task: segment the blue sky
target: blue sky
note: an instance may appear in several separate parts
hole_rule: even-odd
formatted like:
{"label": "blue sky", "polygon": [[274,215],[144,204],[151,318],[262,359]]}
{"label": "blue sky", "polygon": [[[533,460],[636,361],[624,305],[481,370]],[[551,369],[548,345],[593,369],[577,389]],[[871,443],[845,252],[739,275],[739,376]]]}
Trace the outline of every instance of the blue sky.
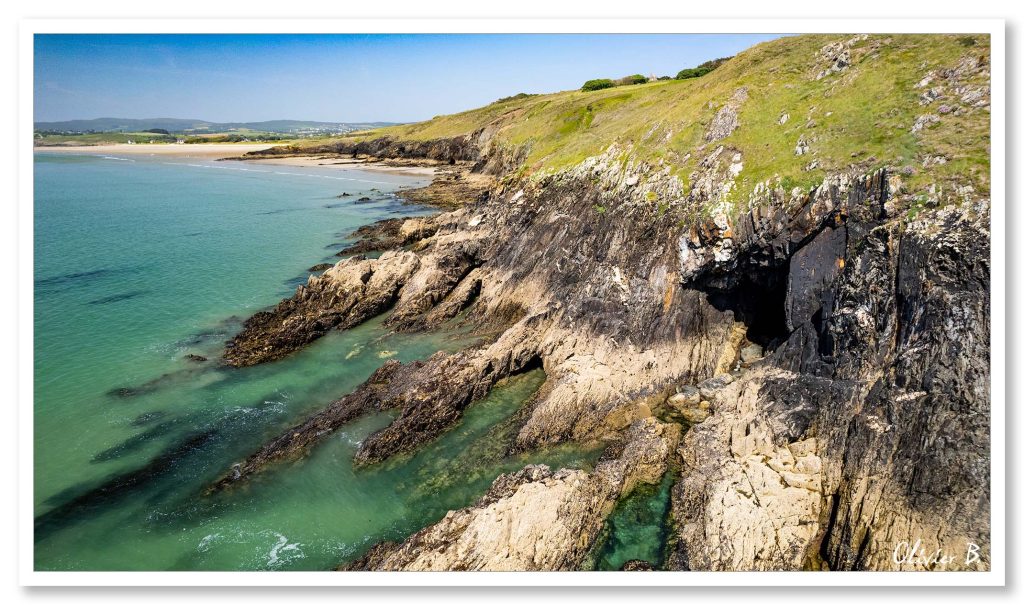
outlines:
{"label": "blue sky", "polygon": [[522,92],[541,93],[577,88],[587,79],[635,73],[669,75],[712,58],[731,55],[777,35],[721,34],[391,35],[35,35],[35,122],[104,117],[136,118],[173,117],[225,122],[288,119],[331,121],[415,121],[484,105],[500,97]]}

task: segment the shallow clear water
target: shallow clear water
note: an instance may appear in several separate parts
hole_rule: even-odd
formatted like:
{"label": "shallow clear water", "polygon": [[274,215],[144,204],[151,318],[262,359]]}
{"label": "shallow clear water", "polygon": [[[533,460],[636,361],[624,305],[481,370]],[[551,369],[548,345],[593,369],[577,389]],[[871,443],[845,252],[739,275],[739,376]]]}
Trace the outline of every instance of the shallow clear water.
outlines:
{"label": "shallow clear water", "polygon": [[[427,210],[400,205],[388,192],[423,184],[422,179],[350,169],[247,166],[234,163],[141,157],[130,159],[38,154],[35,159],[35,456],[36,569],[73,570],[208,570],[329,569],[354,557],[381,539],[399,539],[478,497],[496,476],[531,462],[587,468],[597,453],[567,446],[507,459],[503,454],[512,430],[511,416],[544,379],[539,371],[516,377],[473,406],[456,428],[415,454],[370,469],[352,470],[351,458],[360,440],[389,421],[387,415],[370,416],[335,433],[302,461],[275,466],[246,485],[215,496],[203,496],[201,490],[236,461],[292,423],[352,389],[390,357],[406,361],[467,345],[469,337],[455,333],[389,335],[377,319],[351,331],[330,333],[305,350],[282,361],[246,369],[219,368],[213,360],[244,317],[290,294],[312,264],[329,260],[348,231],[381,218]],[[186,359],[188,353],[211,358],[203,364]],[[365,205],[352,202],[364,195],[378,200]]]}
{"label": "shallow clear water", "polygon": [[634,560],[648,561],[656,570],[664,565],[666,542],[668,535],[668,519],[672,484],[676,473],[666,472],[659,485],[640,485],[628,496],[617,503],[615,508],[607,520],[599,543],[592,554],[594,569],[609,571],[620,570],[627,561]]}

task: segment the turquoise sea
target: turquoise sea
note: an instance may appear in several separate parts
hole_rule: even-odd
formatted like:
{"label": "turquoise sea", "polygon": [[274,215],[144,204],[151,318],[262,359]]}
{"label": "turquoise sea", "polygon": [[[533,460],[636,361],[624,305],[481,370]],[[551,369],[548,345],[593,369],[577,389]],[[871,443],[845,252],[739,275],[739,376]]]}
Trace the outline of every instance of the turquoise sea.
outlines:
{"label": "turquoise sea", "polygon": [[[246,316],[291,294],[313,264],[337,260],[334,253],[354,228],[382,218],[430,211],[401,204],[392,194],[397,188],[425,185],[421,178],[335,167],[301,168],[148,156],[114,157],[38,153],[35,157],[34,260],[35,395],[34,438],[35,567],[39,570],[327,570],[358,556],[377,540],[402,538],[479,497],[497,475],[533,462],[588,468],[597,453],[567,446],[510,458],[502,455],[514,428],[511,416],[544,379],[539,370],[513,379],[473,406],[457,427],[417,453],[354,472],[350,460],[360,440],[389,421],[387,415],[368,417],[338,432],[299,462],[277,465],[243,487],[212,496],[201,494],[206,485],[268,438],[354,388],[389,357],[407,361],[473,342],[455,329],[440,333],[391,335],[375,320],[348,332],[335,332],[285,360],[248,369],[220,368],[215,358]],[[188,359],[189,354],[207,357],[205,363]],[[372,203],[354,203],[366,195]]]}

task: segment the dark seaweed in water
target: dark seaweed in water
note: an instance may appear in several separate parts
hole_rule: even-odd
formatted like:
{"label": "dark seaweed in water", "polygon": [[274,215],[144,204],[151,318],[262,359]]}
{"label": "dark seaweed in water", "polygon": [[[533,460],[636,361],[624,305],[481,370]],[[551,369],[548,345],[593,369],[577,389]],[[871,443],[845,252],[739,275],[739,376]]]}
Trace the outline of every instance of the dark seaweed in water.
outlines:
{"label": "dark seaweed in water", "polygon": [[[37,517],[35,523],[37,540],[52,532],[103,510],[138,490],[148,487],[180,470],[186,473],[202,473],[208,468],[205,463],[195,460],[196,456],[214,457],[224,448],[247,436],[245,432],[237,430],[240,422],[252,422],[251,412],[257,410],[263,418],[271,418],[275,409],[267,403],[275,397],[267,395],[252,406],[237,408],[213,419],[204,413],[191,414],[162,423],[97,455],[92,461],[99,462],[115,459],[161,436],[172,433],[176,427],[190,427],[177,440],[143,465],[112,477],[95,487],[72,486],[47,500],[47,504],[55,504],[55,508]],[[174,490],[180,490],[180,485],[175,484]]]}
{"label": "dark seaweed in water", "polygon": [[124,455],[132,452],[144,446],[149,443],[154,439],[168,434],[176,427],[182,423],[182,419],[174,419],[161,423],[143,432],[133,436],[113,447],[96,454],[92,459],[93,463],[103,462],[119,458]]}
{"label": "dark seaweed in water", "polygon": [[307,210],[307,208],[286,208],[282,209],[278,209],[264,212],[257,213],[257,215],[273,215],[277,214],[293,212]]}
{"label": "dark seaweed in water", "polygon": [[211,444],[221,434],[217,428],[190,435],[137,469],[115,476],[102,484],[68,500],[62,504],[35,519],[36,540],[78,518],[85,513],[100,506],[109,504],[163,476],[174,470],[182,461],[197,451]]}
{"label": "dark seaweed in water", "polygon": [[283,284],[289,288],[289,289],[293,289],[301,285],[304,285],[308,282],[309,278],[308,274],[302,274],[304,275],[297,276],[284,281]]}
{"label": "dark seaweed in water", "polygon": [[58,284],[80,280],[86,280],[110,274],[113,271],[109,269],[100,269],[98,270],[72,273],[63,275],[40,279],[35,280],[35,286],[45,286]]}
{"label": "dark seaweed in water", "polygon": [[90,301],[86,304],[95,305],[100,305],[113,303],[132,299],[149,293],[149,291],[133,291],[109,296]]}
{"label": "dark seaweed in water", "polygon": [[82,284],[114,275],[141,271],[145,269],[144,265],[114,268],[104,268],[93,270],[69,273],[61,275],[37,279],[35,280],[34,284],[36,288],[46,288],[60,286],[70,286]]}
{"label": "dark seaweed in water", "polygon": [[209,366],[204,367],[192,367],[171,372],[168,372],[156,378],[137,386],[132,386],[116,388],[107,392],[108,396],[120,398],[128,398],[151,393],[164,386],[170,383],[174,383],[192,377],[197,373],[207,371]]}
{"label": "dark seaweed in water", "polygon": [[177,341],[175,344],[180,347],[189,346],[195,346],[211,340],[221,341],[230,334],[236,331],[241,327],[242,319],[237,316],[231,316],[219,323],[218,327],[198,332],[184,339]]}

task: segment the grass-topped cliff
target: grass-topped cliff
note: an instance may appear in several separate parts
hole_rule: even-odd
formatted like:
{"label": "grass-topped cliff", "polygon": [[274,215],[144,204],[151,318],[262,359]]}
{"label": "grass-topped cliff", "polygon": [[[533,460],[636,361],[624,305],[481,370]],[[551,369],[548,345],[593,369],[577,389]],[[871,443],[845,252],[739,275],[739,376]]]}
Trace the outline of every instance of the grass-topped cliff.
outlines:
{"label": "grass-topped cliff", "polygon": [[[699,79],[668,80],[588,92],[573,91],[513,98],[461,113],[439,116],[424,122],[379,129],[327,142],[358,142],[386,136],[401,141],[422,141],[476,135],[498,146],[523,148],[525,157],[517,174],[532,177],[568,168],[617,144],[623,150],[622,161],[636,160],[665,165],[684,182],[684,192],[699,162],[720,145],[742,156],[742,168],[729,195],[729,201],[743,201],[757,184],[776,177],[786,190],[799,186],[805,189],[820,183],[826,174],[841,171],[867,172],[884,166],[894,169],[903,191],[927,199],[934,184],[943,189],[970,186],[976,195],[987,196],[989,185],[989,41],[986,35],[802,35],[763,43],[746,50]],[[326,143],[322,140],[303,144],[297,151]]]}
{"label": "grass-topped cliff", "polygon": [[393,330],[430,330],[458,317],[488,335],[480,344],[414,364],[387,363],[358,389],[286,431],[224,474],[223,488],[310,449],[352,419],[374,410],[400,409],[392,423],[363,440],[354,460],[369,465],[419,448],[459,422],[463,411],[505,378],[540,364],[545,382],[517,414],[508,451],[522,453],[571,442],[607,446],[593,471],[531,467],[498,478],[487,496],[399,543],[378,544],[350,569],[580,569],[611,510],[639,484],[659,485],[671,464],[681,469],[670,493],[670,570],[920,569],[891,556],[904,528],[930,542],[989,550],[989,189],[989,40],[974,36],[844,36],[787,37],[752,48],[701,77],[505,99],[480,109],[338,139],[262,152],[455,164],[436,179],[463,186],[474,177],[489,181],[479,196],[460,191],[451,212],[379,224],[365,242],[381,256],[352,255],[309,281],[272,310],[253,315],[224,351],[229,365],[248,366],[287,356],[334,329],[347,329],[380,313]]}

